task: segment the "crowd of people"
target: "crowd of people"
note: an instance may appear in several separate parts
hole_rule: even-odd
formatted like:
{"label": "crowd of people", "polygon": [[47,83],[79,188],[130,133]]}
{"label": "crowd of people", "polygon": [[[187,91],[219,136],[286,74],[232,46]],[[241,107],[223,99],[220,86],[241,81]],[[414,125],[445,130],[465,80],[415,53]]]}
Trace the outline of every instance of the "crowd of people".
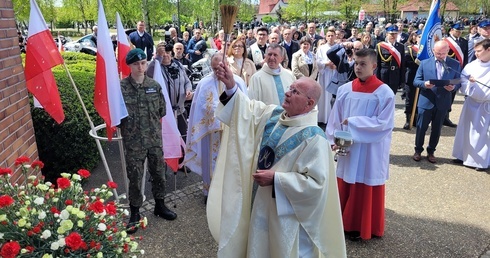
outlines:
{"label": "crowd of people", "polygon": [[[185,158],[182,164],[203,177],[210,231],[219,244],[218,257],[346,257],[344,238],[356,241],[383,237],[385,229],[385,183],[389,176],[390,147],[395,115],[395,96],[400,93],[405,101],[405,130],[416,127],[413,160],[420,163],[424,149],[428,162],[437,163],[435,153],[443,126],[457,127],[453,152],[454,162],[483,171],[490,165],[489,147],[490,143],[490,20],[484,20],[467,28],[461,23],[453,23],[443,38],[432,45],[433,56],[424,60],[417,59],[424,23],[406,28],[403,22],[381,26],[367,22],[364,28],[348,28],[346,22],[319,30],[313,22],[298,27],[285,25],[270,28],[262,27],[241,31],[228,40],[221,30],[211,42],[205,42],[200,28],[194,28],[192,37],[179,37],[175,29],[170,28],[170,39],[157,45],[154,57],[152,41],[144,30],[144,22],[138,23],[138,30],[129,35],[132,43],[139,49],[139,58],[127,57],[128,64],[132,64],[132,79],[125,79],[125,88],[145,85],[154,76],[154,67],[160,65],[181,134],[186,136]],[[210,58],[211,74],[201,80],[193,93],[186,69],[204,57],[207,48],[215,48],[217,52]],[[334,157],[333,153],[339,148],[335,140],[337,131],[347,131],[354,141],[347,154]],[[451,106],[458,91],[466,97],[458,125],[450,121]],[[130,191],[132,227],[139,216],[134,215],[142,201],[136,191]],[[167,209],[163,201],[158,201],[154,213],[167,219],[175,219],[176,215]],[[160,200],[161,186],[155,181],[154,198]],[[184,101],[193,99],[189,115],[183,106]],[[134,163],[129,163],[127,171],[141,172]],[[424,147],[424,140],[430,124],[431,130],[428,144]],[[131,174],[130,186],[138,183],[138,177]],[[133,98],[125,95],[127,106],[133,105]],[[140,71],[147,66],[146,60],[152,60],[145,74]],[[153,179],[162,179],[153,175],[161,170],[151,171]],[[468,34],[464,38],[462,32],[467,29]],[[138,148],[138,161],[142,158]]]}

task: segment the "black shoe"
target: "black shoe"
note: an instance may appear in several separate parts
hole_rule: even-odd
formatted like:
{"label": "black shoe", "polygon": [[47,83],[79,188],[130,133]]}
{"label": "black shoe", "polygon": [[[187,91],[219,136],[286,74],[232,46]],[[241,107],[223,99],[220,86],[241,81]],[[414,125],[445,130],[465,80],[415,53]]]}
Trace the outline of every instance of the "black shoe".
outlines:
{"label": "black shoe", "polygon": [[410,130],[410,126],[409,122],[406,122],[403,127],[403,129],[408,130]]}
{"label": "black shoe", "polygon": [[446,118],[443,123],[444,127],[445,126],[451,127],[454,128],[458,126],[452,122],[449,118]]}
{"label": "black shoe", "polygon": [[478,167],[474,169],[477,171],[485,171],[488,169],[486,168],[478,168]]}
{"label": "black shoe", "polygon": [[360,233],[359,231],[352,231],[348,232],[344,232],[348,240],[353,241],[359,241],[361,240]]}
{"label": "black shoe", "polygon": [[126,227],[126,233],[129,234],[134,234],[138,229],[141,218],[141,216],[139,212],[139,207],[131,206],[130,204],[130,218],[128,223]]}
{"label": "black shoe", "polygon": [[174,220],[177,218],[177,214],[166,207],[164,200],[157,200],[159,199],[155,200],[155,205],[154,214],[167,220]]}
{"label": "black shoe", "polygon": [[463,161],[459,159],[454,159],[453,158],[452,163],[457,164],[463,164]]}

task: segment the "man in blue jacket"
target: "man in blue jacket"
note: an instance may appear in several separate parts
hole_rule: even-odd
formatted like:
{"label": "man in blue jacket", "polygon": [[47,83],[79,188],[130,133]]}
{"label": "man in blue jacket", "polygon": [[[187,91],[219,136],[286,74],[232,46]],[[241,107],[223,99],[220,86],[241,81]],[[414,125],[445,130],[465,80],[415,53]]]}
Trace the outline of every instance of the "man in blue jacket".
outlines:
{"label": "man in blue jacket", "polygon": [[137,24],[137,30],[131,33],[130,33],[129,37],[130,41],[135,47],[140,49],[146,52],[147,60],[148,61],[152,60],[153,55],[153,51],[154,43],[153,39],[151,35],[145,31],[145,22],[140,20]]}
{"label": "man in blue jacket", "polygon": [[[433,49],[434,56],[422,61],[417,71],[414,81],[414,86],[420,88],[420,93],[417,106],[418,110],[417,126],[415,142],[415,152],[413,156],[413,160],[420,161],[424,143],[425,134],[428,128],[429,123],[432,123],[429,143],[427,147],[427,158],[430,163],[437,163],[434,154],[439,140],[444,119],[452,101],[452,92],[457,91],[460,86],[459,82],[454,82],[448,81],[460,77],[460,64],[456,60],[447,57],[449,51],[449,47],[446,41],[441,40],[435,43]],[[439,83],[433,82],[440,79]]]}

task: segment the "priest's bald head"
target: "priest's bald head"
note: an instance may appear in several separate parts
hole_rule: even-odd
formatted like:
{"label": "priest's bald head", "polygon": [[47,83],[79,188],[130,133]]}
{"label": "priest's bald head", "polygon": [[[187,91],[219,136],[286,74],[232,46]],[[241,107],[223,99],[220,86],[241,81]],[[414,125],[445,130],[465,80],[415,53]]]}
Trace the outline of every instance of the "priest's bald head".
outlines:
{"label": "priest's bald head", "polygon": [[316,81],[308,77],[302,77],[294,82],[290,87],[289,91],[285,93],[285,97],[282,106],[286,112],[289,117],[307,113],[311,111],[315,107],[322,92],[320,84]]}

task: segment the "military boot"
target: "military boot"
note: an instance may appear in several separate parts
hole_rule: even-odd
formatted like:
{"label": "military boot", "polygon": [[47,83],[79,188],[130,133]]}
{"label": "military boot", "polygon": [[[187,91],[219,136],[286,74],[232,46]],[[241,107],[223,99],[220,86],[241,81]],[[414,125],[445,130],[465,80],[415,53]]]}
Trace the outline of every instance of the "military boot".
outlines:
{"label": "military boot", "polygon": [[139,207],[137,207],[130,205],[130,218],[128,223],[126,227],[126,231],[128,234],[132,234],[136,232],[138,229],[141,217],[139,211]]}
{"label": "military boot", "polygon": [[173,220],[177,218],[177,214],[172,211],[166,207],[166,206],[163,199],[155,199],[155,205],[154,214],[167,220]]}

